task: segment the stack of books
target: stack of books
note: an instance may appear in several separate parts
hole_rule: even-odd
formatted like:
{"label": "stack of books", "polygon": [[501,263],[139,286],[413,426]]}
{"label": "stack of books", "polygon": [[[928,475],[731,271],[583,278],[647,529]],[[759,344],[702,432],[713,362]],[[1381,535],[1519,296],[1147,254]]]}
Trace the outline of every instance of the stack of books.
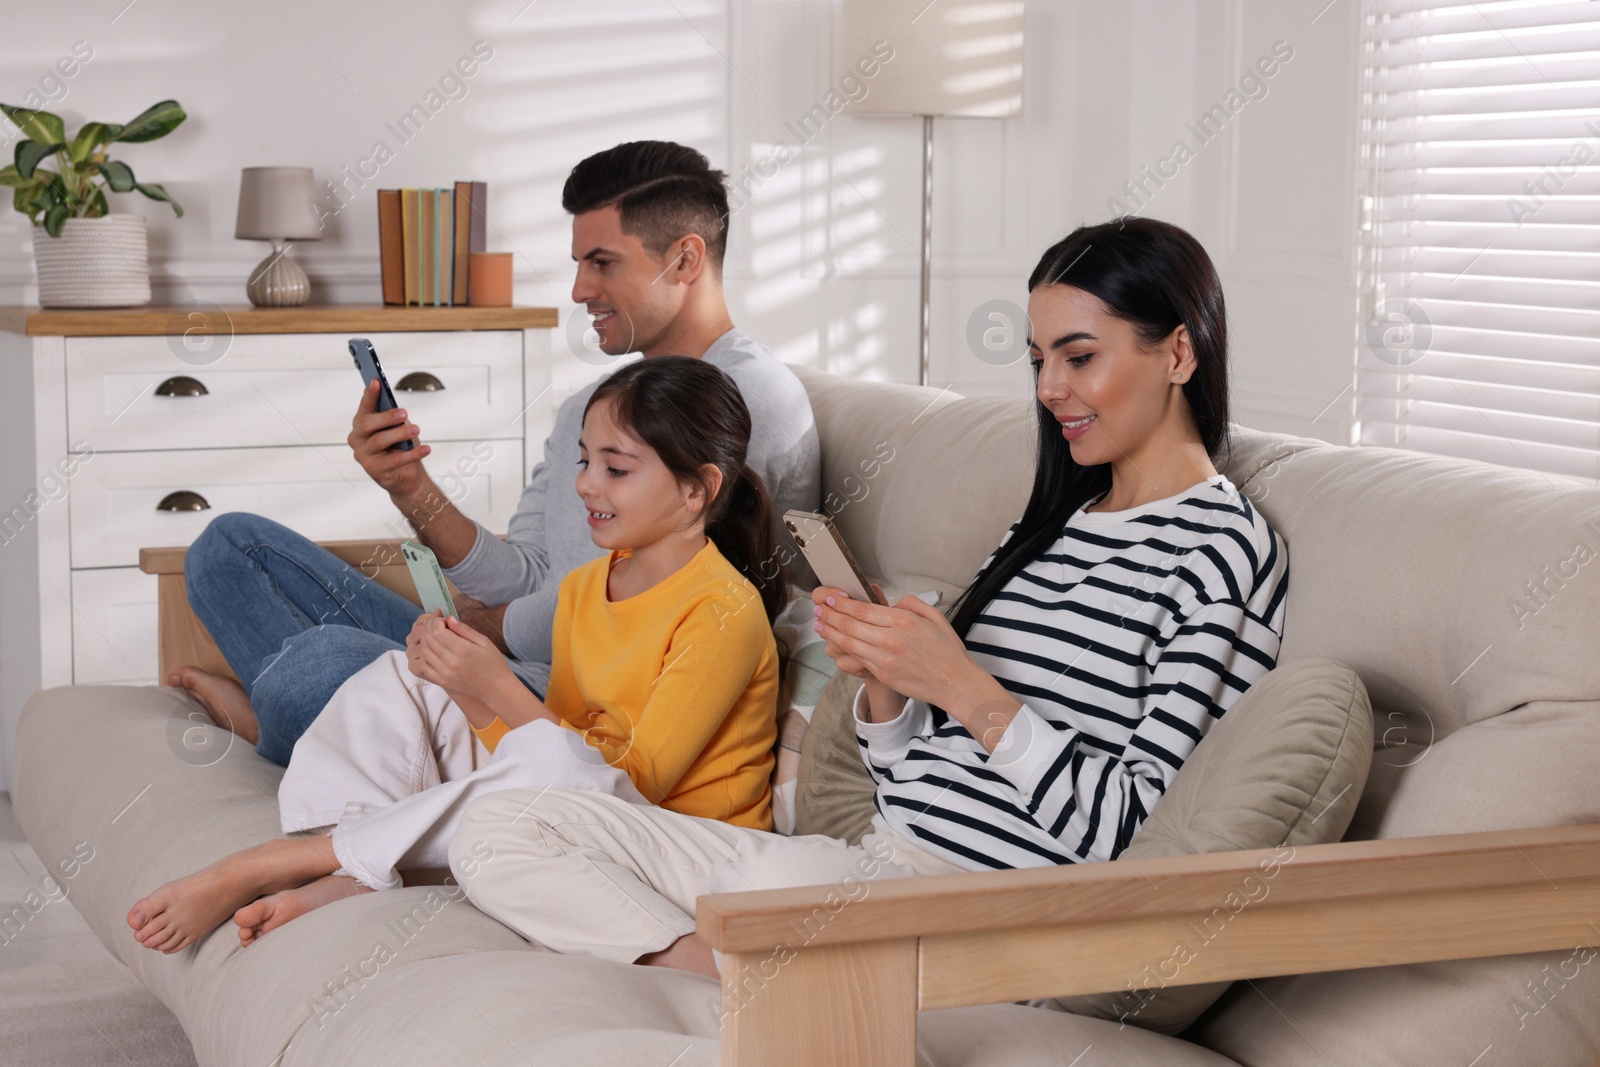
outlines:
{"label": "stack of books", "polygon": [[378,206],[382,287],[384,304],[398,305],[451,306],[468,304],[468,270],[470,253],[486,251],[486,182],[456,181],[454,188],[378,190]]}

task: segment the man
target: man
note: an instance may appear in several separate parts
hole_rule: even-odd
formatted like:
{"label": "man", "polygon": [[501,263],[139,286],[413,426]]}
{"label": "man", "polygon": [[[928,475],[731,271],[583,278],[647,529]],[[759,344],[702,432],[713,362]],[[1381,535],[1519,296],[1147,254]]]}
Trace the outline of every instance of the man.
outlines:
{"label": "man", "polygon": [[[790,508],[817,510],[820,499],[820,454],[810,404],[802,385],[788,368],[732,324],[720,282],[729,213],[724,175],[693,149],[668,142],[629,142],[589,157],[572,169],[563,191],[563,207],[573,215],[574,301],[585,305],[606,354],[682,355],[707,359],[731,376],[752,413],[752,437],[747,461],[766,483],[778,515]],[[342,682],[387,650],[402,648],[419,609],[284,526],[258,516],[235,512],[217,517],[191,546],[185,563],[188,599],[243,684],[191,667],[177,669],[169,681],[194,693],[216,722],[252,742],[267,759],[287,765],[294,744]],[[524,684],[543,698],[551,659],[551,628],[560,582],[571,570],[604,554],[590,538],[586,511],[574,487],[583,410],[596,382],[564,402],[503,541],[456,509],[428,475],[422,462],[430,452],[404,410],[378,413],[375,388],[364,392],[348,440],[357,459],[417,530],[463,595],[457,602],[465,619],[495,640]],[[391,444],[418,438],[418,448],[389,452]]]}

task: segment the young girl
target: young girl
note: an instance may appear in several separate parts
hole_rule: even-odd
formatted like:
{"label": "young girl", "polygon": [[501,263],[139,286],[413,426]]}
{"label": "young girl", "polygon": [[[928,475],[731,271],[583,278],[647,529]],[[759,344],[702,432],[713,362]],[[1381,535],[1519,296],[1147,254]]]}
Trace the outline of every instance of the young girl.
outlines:
{"label": "young girl", "polygon": [[278,792],[284,833],[332,827],[330,834],[264,842],[160,888],[134,905],[127,919],[141,945],[169,953],[180,951],[233,915],[243,943],[340,896],[401,885],[397,871],[446,867],[447,849],[464,805],[481,794],[511,788],[578,788],[753,829],[769,829],[779,661],[770,624],[788,594],[782,570],[768,565],[776,553],[770,504],[759,478],[744,464],[751,419],[733,381],[714,365],[683,356],[660,356],[631,364],[600,383],[585,411],[576,489],[586,505],[595,543],[611,554],[571,572],[559,587],[550,682],[543,702],[517,679],[489,638],[437,613],[419,617],[403,651],[391,651],[344,683],[295,748]]}

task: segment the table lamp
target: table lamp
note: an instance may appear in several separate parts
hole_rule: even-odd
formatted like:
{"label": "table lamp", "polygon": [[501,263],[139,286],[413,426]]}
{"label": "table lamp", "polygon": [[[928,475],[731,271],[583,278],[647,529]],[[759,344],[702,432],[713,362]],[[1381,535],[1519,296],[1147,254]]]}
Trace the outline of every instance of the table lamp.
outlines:
{"label": "table lamp", "polygon": [[312,169],[303,167],[249,167],[242,170],[235,238],[271,241],[273,250],[250,274],[246,288],[252,305],[274,307],[304,305],[310,296],[310,281],[302,268],[288,255],[288,241],[320,239],[321,233],[314,207],[316,196]]}
{"label": "table lamp", "polygon": [[883,42],[893,45],[893,59],[881,64],[865,98],[848,106],[848,114],[901,114],[921,117],[923,133],[921,311],[919,383],[928,384],[930,355],[930,285],[933,177],[933,117],[938,116],[1009,118],[1021,113],[1024,0],[844,0],[838,5],[834,42],[834,83]]}

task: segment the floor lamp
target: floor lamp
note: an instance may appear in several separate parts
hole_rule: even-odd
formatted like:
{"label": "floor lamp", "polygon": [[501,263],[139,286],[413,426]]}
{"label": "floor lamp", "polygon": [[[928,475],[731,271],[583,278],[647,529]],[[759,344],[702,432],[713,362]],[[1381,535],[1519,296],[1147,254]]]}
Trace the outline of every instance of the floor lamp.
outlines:
{"label": "floor lamp", "polygon": [[867,95],[847,108],[851,115],[913,115],[922,121],[922,195],[919,384],[928,385],[930,366],[931,290],[930,284],[933,219],[933,118],[942,116],[1004,118],[1020,115],[1024,0],[836,0],[833,85],[849,74],[867,87]]}

